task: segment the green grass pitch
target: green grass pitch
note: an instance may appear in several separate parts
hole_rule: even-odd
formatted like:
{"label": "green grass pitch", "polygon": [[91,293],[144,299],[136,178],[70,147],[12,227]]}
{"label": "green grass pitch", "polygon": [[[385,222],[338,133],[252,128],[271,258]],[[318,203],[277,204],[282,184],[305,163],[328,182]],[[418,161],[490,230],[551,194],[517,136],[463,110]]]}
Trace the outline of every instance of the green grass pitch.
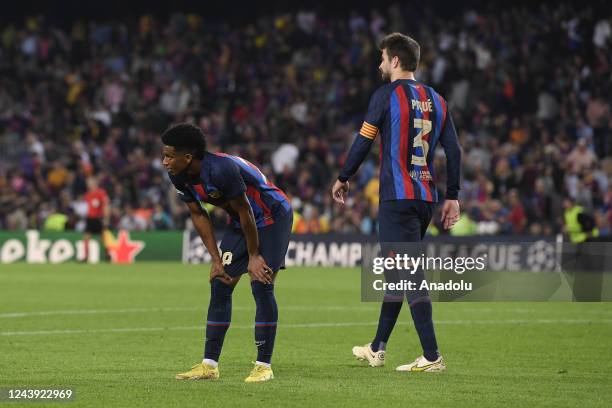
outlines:
{"label": "green grass pitch", "polygon": [[[247,279],[241,281],[234,295],[234,313],[220,363],[221,379],[215,382],[176,381],[174,375],[200,361],[203,346],[205,313],[209,296],[208,267],[165,263],[151,264],[143,263],[131,266],[91,265],[0,265],[0,387],[75,387],[76,399],[69,406],[103,407],[272,406],[387,406],[438,407],[480,406],[607,407],[612,399],[612,303],[434,303],[434,315],[440,348],[449,366],[445,373],[395,373],[395,366],[411,361],[421,352],[407,308],[402,311],[399,323],[388,345],[387,366],[373,370],[351,356],[351,346],[371,341],[378,315],[378,304],[360,302],[358,269],[326,268],[293,268],[281,273],[276,286],[280,317],[273,366],[276,378],[267,384],[243,384],[256,356],[253,336],[254,304]],[[0,403],[9,407],[20,403]]]}

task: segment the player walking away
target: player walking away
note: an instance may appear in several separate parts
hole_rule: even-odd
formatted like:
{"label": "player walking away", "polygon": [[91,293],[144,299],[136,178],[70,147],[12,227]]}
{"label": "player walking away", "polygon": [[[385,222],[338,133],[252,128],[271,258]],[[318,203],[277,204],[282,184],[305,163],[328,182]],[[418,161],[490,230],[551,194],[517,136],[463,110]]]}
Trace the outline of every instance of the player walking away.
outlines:
{"label": "player walking away", "polygon": [[98,180],[94,177],[87,178],[87,192],[84,197],[87,204],[87,213],[85,233],[83,238],[84,254],[83,262],[89,262],[89,242],[93,235],[100,235],[108,225],[110,214],[109,198],[105,190],[98,185]]}
{"label": "player walking away", "polygon": [[[379,239],[384,252],[384,243],[413,242],[421,241],[431,220],[434,204],[439,200],[433,177],[434,151],[438,142],[443,146],[447,159],[447,185],[445,201],[442,211],[442,221],[446,229],[451,228],[459,218],[459,206],[458,199],[461,153],[453,121],[445,101],[435,90],[415,80],[414,74],[418,65],[420,54],[420,45],[413,39],[399,33],[393,33],[384,38],[381,44],[382,60],[379,68],[383,79],[390,82],[382,86],[371,97],[366,117],[359,134],[351,147],[346,163],[332,189],[334,201],[344,204],[344,195],[349,189],[348,179],[354,174],[368,153],[375,138],[380,134],[381,146],[379,229]],[[381,308],[378,328],[372,343],[353,348],[353,354],[360,359],[366,360],[374,367],[384,365],[385,347],[393,329],[402,306],[403,298],[407,297],[414,324],[423,349],[423,355],[411,363],[397,367],[397,371],[440,371],[445,369],[445,364],[438,350],[432,318],[432,304],[427,292],[401,294],[398,301],[387,294]]]}
{"label": "player walking away", "polygon": [[[188,207],[195,227],[212,258],[210,277],[211,293],[207,319],[204,359],[187,372],[178,374],[176,379],[219,379],[218,363],[225,335],[230,325],[232,308],[232,293],[242,274],[248,272],[256,305],[255,326],[255,342],[258,351],[255,366],[245,382],[267,381],[273,378],[271,362],[276,332],[278,311],[274,293],[274,283],[278,270],[283,268],[293,221],[293,215],[287,196],[264,176],[257,167],[242,158],[221,153],[206,152],[206,138],[198,127],[188,124],[179,124],[169,128],[162,136],[163,146],[163,163],[180,197]],[[231,220],[221,242],[219,252],[210,216],[200,203],[210,203],[227,211]]]}

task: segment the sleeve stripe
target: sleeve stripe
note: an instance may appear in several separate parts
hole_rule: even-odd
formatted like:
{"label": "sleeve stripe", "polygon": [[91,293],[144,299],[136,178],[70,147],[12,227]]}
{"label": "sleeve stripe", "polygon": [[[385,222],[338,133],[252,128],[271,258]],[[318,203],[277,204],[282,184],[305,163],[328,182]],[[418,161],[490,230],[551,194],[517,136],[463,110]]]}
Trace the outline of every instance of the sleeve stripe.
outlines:
{"label": "sleeve stripe", "polygon": [[375,135],[376,134],[378,133],[378,130],[365,128],[366,127],[362,127],[360,131],[361,132]]}
{"label": "sleeve stripe", "polygon": [[363,130],[359,132],[360,134],[371,138],[375,138],[377,136],[377,132],[374,132],[364,131]]}
{"label": "sleeve stripe", "polygon": [[374,137],[376,136],[378,132],[376,131],[367,130],[361,129],[360,133],[366,135]]}
{"label": "sleeve stripe", "polygon": [[365,128],[376,131],[379,129],[377,127],[372,125],[367,122],[364,121],[362,127],[363,128]]}
{"label": "sleeve stripe", "polygon": [[377,131],[373,131],[367,130],[362,129],[360,132],[362,134],[374,137],[376,136],[378,132]]}

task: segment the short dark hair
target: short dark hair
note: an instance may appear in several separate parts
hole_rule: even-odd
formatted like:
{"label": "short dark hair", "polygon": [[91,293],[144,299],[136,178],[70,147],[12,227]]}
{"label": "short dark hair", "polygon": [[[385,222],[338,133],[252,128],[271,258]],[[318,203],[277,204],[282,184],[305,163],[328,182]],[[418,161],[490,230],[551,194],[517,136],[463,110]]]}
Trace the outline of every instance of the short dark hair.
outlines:
{"label": "short dark hair", "polygon": [[409,36],[396,32],[384,37],[379,46],[381,51],[386,49],[390,60],[391,59],[397,56],[400,62],[402,69],[413,72],[417,70],[420,58],[420,46],[418,42]]}
{"label": "short dark hair", "polygon": [[173,147],[178,151],[190,153],[197,159],[202,159],[206,150],[206,139],[202,130],[198,127],[192,124],[186,123],[180,123],[170,126],[162,135],[162,141],[165,145]]}

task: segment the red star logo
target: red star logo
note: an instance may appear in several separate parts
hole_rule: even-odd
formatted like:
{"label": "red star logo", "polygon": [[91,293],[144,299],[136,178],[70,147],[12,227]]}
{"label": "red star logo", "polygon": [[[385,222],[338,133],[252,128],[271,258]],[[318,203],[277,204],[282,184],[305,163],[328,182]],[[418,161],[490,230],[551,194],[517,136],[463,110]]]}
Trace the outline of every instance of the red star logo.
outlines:
{"label": "red star logo", "polygon": [[135,258],[142,250],[145,246],[144,241],[131,241],[128,231],[121,230],[116,241],[112,245],[108,245],[107,248],[108,252],[111,257],[111,262],[117,264],[124,264],[133,263]]}

